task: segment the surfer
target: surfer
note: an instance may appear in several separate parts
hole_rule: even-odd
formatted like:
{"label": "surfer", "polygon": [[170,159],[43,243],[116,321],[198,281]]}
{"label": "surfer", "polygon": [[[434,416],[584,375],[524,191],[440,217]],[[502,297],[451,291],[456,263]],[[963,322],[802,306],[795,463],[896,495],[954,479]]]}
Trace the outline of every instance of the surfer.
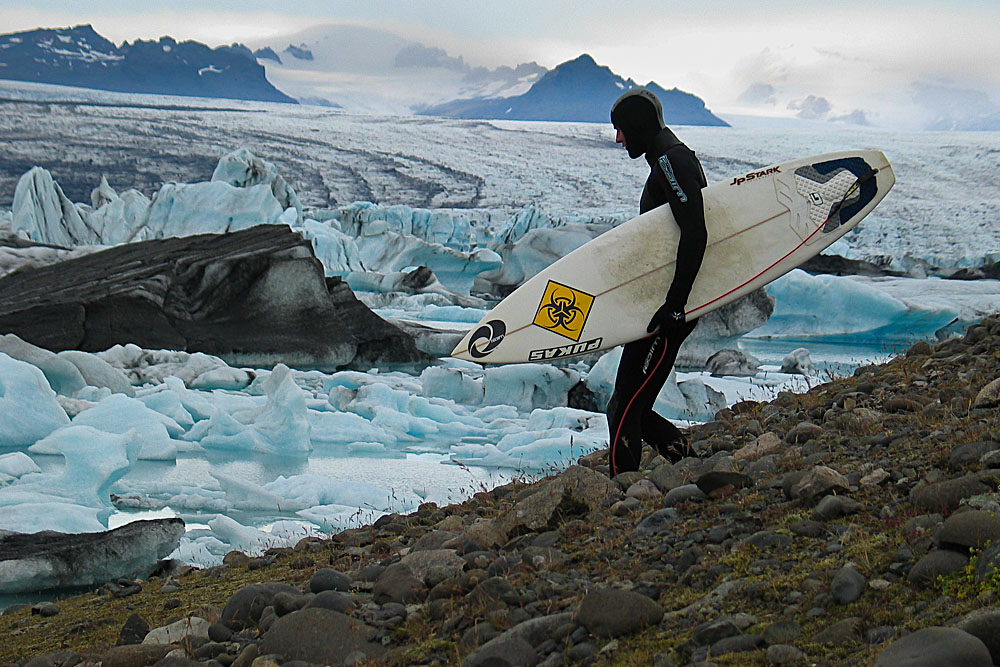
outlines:
{"label": "surfer", "polygon": [[654,447],[658,453],[673,462],[693,453],[685,437],[677,427],[653,410],[653,404],[670,373],[682,343],[696,326],[697,319],[686,321],[685,306],[695,278],[701,265],[707,241],[702,189],[708,184],[697,156],[663,122],[661,102],[650,90],[633,88],[621,95],[611,109],[611,121],[617,131],[616,142],[623,144],[632,160],[645,155],[650,171],[640,198],[640,214],[667,203],[680,230],[675,273],[662,305],[654,314],[647,327],[648,337],[624,345],[613,394],[606,409],[611,436],[609,459],[611,476],[639,468],[643,441]]}

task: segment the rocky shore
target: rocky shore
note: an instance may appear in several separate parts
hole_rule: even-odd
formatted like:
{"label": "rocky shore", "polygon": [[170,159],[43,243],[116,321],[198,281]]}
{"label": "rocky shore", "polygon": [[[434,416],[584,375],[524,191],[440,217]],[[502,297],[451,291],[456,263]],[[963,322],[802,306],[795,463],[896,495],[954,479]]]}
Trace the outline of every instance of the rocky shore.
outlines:
{"label": "rocky shore", "polygon": [[641,470],[608,480],[605,452],[595,453],[556,475],[485,490],[458,506],[425,505],[412,515],[389,515],[366,527],[252,557],[234,552],[217,569],[177,571],[144,581],[116,581],[91,594],[8,610],[0,617],[0,664],[67,667],[78,664],[267,666],[272,665],[637,665],[742,664],[895,665],[1000,665],[1000,502],[1000,317],[994,316],[937,345],[921,343],[887,364],[867,367],[798,395],[782,394],[769,403],[740,402],[687,433],[699,456],[672,464],[648,451]]}

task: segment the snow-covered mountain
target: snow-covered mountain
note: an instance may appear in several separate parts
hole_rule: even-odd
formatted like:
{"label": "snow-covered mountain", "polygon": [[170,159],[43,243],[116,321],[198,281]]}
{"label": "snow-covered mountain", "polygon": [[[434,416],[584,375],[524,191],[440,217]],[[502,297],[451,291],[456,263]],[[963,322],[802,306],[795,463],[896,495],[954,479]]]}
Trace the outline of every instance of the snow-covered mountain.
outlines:
{"label": "snow-covered mountain", "polygon": [[146,93],[284,102],[295,102],[267,81],[264,71],[248,48],[237,44],[215,48],[193,41],[177,42],[168,36],[156,41],[138,41],[117,46],[97,33],[89,24],[71,28],[41,29],[0,36],[0,78],[133,93]]}
{"label": "snow-covered mountain", "polygon": [[[476,98],[459,100],[422,109],[421,114],[448,117],[490,119],[607,122],[611,105],[623,91],[639,85],[631,79],[624,79],[605,66],[598,65],[589,54],[584,54],[573,60],[562,63],[539,80],[524,94],[510,98]],[[726,126],[726,122],[711,113],[700,98],[677,89],[665,90],[653,81],[644,86],[656,93],[663,105],[664,119],[668,124]]]}
{"label": "snow-covered mountain", "polygon": [[343,108],[349,111],[409,114],[415,109],[460,98],[514,96],[525,92],[548,71],[535,63],[492,69],[471,66],[460,56],[451,56],[443,50],[406,39],[387,30],[349,25],[322,25],[264,43],[254,44],[258,61],[266,68],[268,79],[281,89],[302,102]]}

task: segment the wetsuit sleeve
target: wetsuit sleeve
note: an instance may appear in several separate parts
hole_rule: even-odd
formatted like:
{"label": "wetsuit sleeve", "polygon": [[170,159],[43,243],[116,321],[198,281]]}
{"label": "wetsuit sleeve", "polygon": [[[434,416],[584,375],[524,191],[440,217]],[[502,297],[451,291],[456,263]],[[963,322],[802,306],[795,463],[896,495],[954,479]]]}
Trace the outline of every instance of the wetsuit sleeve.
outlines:
{"label": "wetsuit sleeve", "polygon": [[701,166],[692,151],[671,151],[670,156],[664,155],[657,160],[657,168],[653,170],[659,185],[664,191],[676,222],[681,230],[674,278],[665,298],[666,302],[674,305],[679,309],[686,305],[693,283],[702,263],[707,241],[707,236],[702,189],[706,184]]}

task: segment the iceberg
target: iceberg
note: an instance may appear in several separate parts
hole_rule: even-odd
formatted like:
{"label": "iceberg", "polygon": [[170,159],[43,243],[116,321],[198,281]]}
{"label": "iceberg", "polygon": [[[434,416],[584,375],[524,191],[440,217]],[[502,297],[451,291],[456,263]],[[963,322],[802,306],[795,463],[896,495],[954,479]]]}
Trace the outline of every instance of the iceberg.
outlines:
{"label": "iceberg", "polygon": [[766,323],[749,333],[749,337],[770,337],[794,340],[811,339],[829,342],[848,342],[896,343],[928,337],[957,318],[959,310],[945,307],[928,308],[910,305],[865,282],[846,277],[827,275],[813,276],[797,268],[769,285],[765,289],[775,300],[774,312]]}
{"label": "iceberg", "polygon": [[70,423],[69,417],[56,399],[56,395],[41,371],[33,365],[13,358],[0,351],[0,448],[16,448],[28,446]]}

